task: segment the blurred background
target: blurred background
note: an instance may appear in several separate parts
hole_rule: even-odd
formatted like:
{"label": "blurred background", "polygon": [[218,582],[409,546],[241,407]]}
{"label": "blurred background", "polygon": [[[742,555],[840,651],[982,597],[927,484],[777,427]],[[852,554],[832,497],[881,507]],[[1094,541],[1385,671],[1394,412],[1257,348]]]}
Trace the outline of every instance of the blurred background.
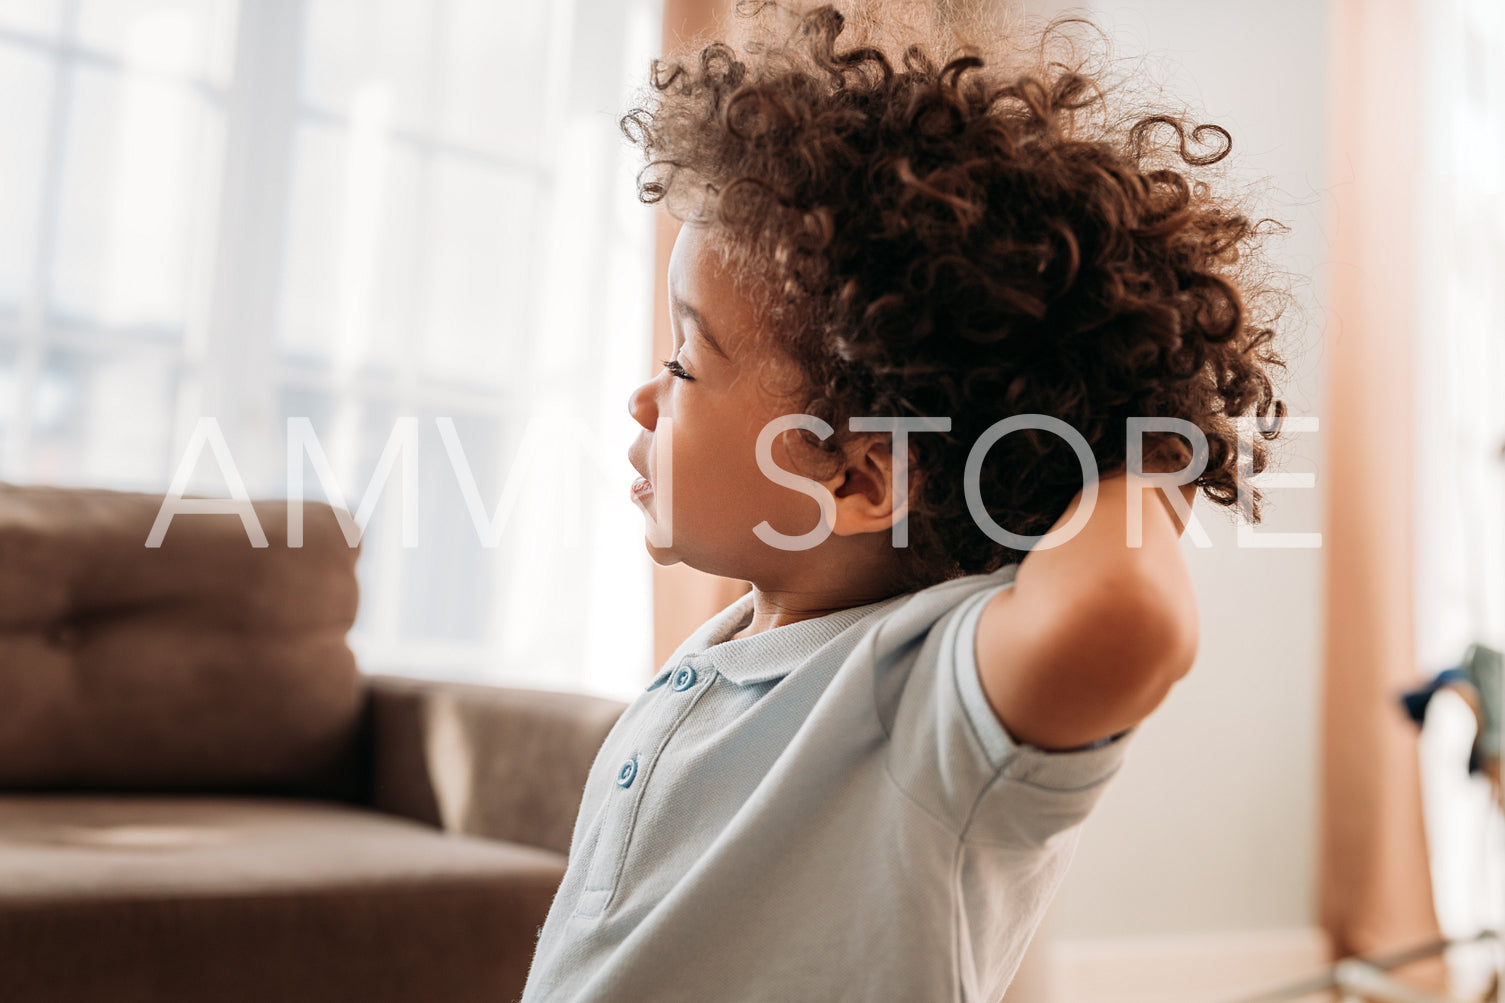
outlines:
{"label": "blurred background", "polygon": [[[639,516],[626,499],[626,398],[647,358],[653,220],[632,195],[634,168],[615,125],[629,85],[638,83],[660,41],[661,7],[647,0],[584,4],[528,4],[476,0],[0,0],[0,360],[0,479],[164,490],[173,479],[201,417],[214,418],[237,475],[253,497],[285,494],[288,482],[287,418],[309,417],[332,480],[353,512],[370,491],[373,501],[360,567],[363,605],[353,641],[366,667],[627,692],[648,668],[651,622]],[[403,547],[398,481],[372,482],[400,417],[416,417],[418,546]],[[435,417],[451,418],[481,522],[496,526],[495,546],[484,549]],[[191,491],[224,495],[226,466],[207,451],[187,482]],[[329,495],[313,461],[298,457],[311,498]]]}
{"label": "blurred background", "polygon": [[[226,494],[238,477],[251,497],[283,495],[300,475],[308,493],[356,510],[369,494],[355,649],[364,669],[632,697],[685,634],[736,594],[738,585],[649,564],[629,500],[627,392],[650,372],[665,333],[658,296],[673,225],[635,202],[634,162],[615,125],[654,56],[724,22],[730,0],[0,0],[0,480]],[[1032,0],[1014,11],[1042,18],[1079,10],[1105,29],[1119,58],[1163,87],[1164,100],[1232,131],[1236,182],[1250,185],[1261,211],[1290,227],[1274,248],[1297,301],[1283,318],[1290,412],[1318,423],[1286,444],[1265,522],[1251,539],[1221,513],[1198,509],[1213,546],[1187,548],[1204,616],[1199,664],[1150,721],[1084,832],[1077,858],[1009,1000],[1225,1000],[1319,970],[1333,955],[1404,947],[1501,923],[1501,863],[1456,867],[1438,854],[1453,832],[1452,860],[1505,842],[1478,777],[1459,780],[1451,808],[1429,808],[1417,730],[1396,697],[1459,661],[1471,641],[1505,646],[1505,201],[1505,7],[1492,0],[1272,0],[1258,5],[1167,0],[1069,5]],[[1412,967],[1417,983],[1479,993],[1480,964],[1456,954]],[[402,540],[404,462],[414,463],[417,546]],[[290,417],[308,417],[319,448],[287,450]],[[1467,747],[1467,717],[1436,741]]]}

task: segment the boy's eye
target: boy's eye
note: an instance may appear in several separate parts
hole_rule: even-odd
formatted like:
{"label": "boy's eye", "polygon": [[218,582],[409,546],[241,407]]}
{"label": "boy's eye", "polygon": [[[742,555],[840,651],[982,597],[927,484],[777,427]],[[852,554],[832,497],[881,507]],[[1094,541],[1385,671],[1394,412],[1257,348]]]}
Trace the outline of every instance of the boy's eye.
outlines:
{"label": "boy's eye", "polygon": [[677,360],[672,359],[663,361],[663,365],[671,374],[680,379],[689,380],[695,379],[688,374]]}

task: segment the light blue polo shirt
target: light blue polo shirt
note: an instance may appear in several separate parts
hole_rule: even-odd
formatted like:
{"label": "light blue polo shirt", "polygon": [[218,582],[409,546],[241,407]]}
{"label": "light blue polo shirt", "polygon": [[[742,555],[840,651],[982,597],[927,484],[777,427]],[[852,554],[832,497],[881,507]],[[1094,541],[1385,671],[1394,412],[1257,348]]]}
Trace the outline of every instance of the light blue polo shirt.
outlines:
{"label": "light blue polo shirt", "polygon": [[1081,825],[1123,760],[1130,731],[1080,750],[1048,752],[1012,740],[986,702],[977,674],[974,643],[978,614],[988,598],[1014,582],[1012,567],[727,641],[751,620],[751,595],[742,596],[689,637],[610,731],[593,764],[573,834],[568,869],[539,937],[523,1001],[904,1001],[999,1001],[1074,854]]}

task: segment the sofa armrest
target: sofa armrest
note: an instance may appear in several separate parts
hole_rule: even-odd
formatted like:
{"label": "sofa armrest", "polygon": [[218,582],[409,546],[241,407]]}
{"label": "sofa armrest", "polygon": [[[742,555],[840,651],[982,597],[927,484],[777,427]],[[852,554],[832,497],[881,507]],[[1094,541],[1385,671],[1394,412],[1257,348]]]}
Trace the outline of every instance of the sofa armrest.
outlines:
{"label": "sofa armrest", "polygon": [[567,854],[587,775],[597,752],[625,704],[588,695],[370,675],[371,803],[375,808],[427,822],[447,831],[521,843]]}

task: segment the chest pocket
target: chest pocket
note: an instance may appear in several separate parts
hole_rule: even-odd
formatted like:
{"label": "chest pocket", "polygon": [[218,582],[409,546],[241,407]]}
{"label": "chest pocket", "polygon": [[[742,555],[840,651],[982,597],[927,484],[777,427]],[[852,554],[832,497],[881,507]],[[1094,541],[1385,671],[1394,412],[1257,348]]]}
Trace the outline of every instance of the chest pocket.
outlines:
{"label": "chest pocket", "polygon": [[623,743],[624,753],[618,763],[603,763],[601,767],[615,771],[606,790],[604,809],[599,813],[600,828],[586,871],[586,877],[573,914],[581,916],[598,916],[606,909],[618,887],[644,792],[652,780],[654,767],[671,737],[710,685],[713,674],[708,666],[698,666],[693,655],[656,677],[643,698],[652,701],[656,712],[645,716],[638,730]]}

